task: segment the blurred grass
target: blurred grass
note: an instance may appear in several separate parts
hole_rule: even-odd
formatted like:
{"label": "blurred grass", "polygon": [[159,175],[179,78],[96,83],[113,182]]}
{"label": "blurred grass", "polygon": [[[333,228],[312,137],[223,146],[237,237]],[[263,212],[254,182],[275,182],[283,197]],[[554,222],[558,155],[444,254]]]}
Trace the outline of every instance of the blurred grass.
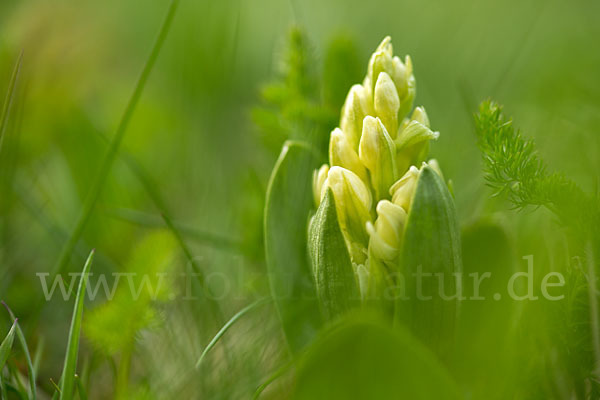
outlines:
{"label": "blurred grass", "polygon": [[[260,230],[262,203],[267,180],[276,156],[264,148],[249,112],[258,103],[261,86],[275,76],[290,25],[297,24],[307,32],[318,71],[326,59],[330,39],[340,35],[354,45],[360,68],[348,71],[348,76],[362,75],[369,55],[384,35],[392,35],[396,53],[412,55],[417,81],[417,105],[424,105],[441,139],[432,145],[431,155],[438,158],[446,176],[453,180],[460,219],[466,226],[492,214],[508,233],[516,255],[535,254],[546,268],[560,268],[570,256],[549,250],[563,235],[552,228],[549,215],[520,214],[518,219],[500,200],[490,200],[481,175],[480,157],[475,144],[472,116],[481,100],[490,97],[506,105],[506,111],[527,134],[534,137],[550,169],[563,171],[589,192],[597,190],[600,165],[600,95],[599,2],[544,0],[481,2],[474,0],[369,1],[278,1],[274,0],[205,2],[182,1],[174,25],[129,125],[122,149],[144,167],[161,194],[175,227],[181,222],[195,231],[179,228],[204,274],[222,273],[233,282],[227,296],[219,301],[225,315],[232,315],[267,292]],[[24,50],[22,72],[0,154],[0,296],[13,308],[34,349],[43,336],[47,344],[40,371],[42,386],[59,376],[64,338],[71,310],[68,302],[54,301],[44,308],[39,326],[27,323],[40,285],[35,272],[49,272],[78,214],[107,147],[104,138],[113,133],[167,6],[168,1],[141,1],[8,0],[0,2],[0,93],[6,93],[19,51]],[[237,381],[231,384],[221,375],[226,362],[217,345],[204,361],[215,371],[197,379],[187,371],[219,328],[197,303],[161,305],[164,324],[138,337],[139,345],[130,369],[159,398],[200,392],[207,398],[243,398],[288,360],[277,344],[283,339],[270,310],[239,322],[227,335],[236,355],[228,371]],[[131,218],[112,218],[115,210],[130,210],[129,216],[151,215],[158,222],[162,211],[125,161],[116,161],[73,258],[73,265],[83,265],[86,248],[97,247],[96,272],[123,271],[135,248],[156,225]],[[92,364],[96,379],[88,393],[92,399],[111,394],[100,387],[113,379],[109,362],[100,360],[84,345],[82,356]],[[191,241],[194,232],[239,243],[241,252],[205,240]],[[511,345],[530,355],[529,342],[519,336]],[[264,394],[276,399],[280,389],[275,381]],[[327,101],[340,108],[342,98],[327,94]],[[181,255],[177,264],[182,271],[187,261]],[[552,324],[535,317],[529,324]],[[154,346],[155,354],[143,354],[147,346]]]}

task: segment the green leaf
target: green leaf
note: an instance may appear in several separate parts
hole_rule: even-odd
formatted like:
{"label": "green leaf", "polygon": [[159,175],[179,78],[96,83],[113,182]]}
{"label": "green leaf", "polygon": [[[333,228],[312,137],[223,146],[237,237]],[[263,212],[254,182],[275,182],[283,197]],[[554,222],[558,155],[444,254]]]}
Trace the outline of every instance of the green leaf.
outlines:
{"label": "green leaf", "polygon": [[576,183],[560,173],[549,173],[546,163],[539,157],[533,140],[525,138],[519,130],[514,128],[512,120],[504,115],[501,106],[491,100],[481,103],[475,122],[479,148],[482,152],[486,175],[485,178],[489,186],[493,188],[496,195],[505,194],[516,209],[522,209],[528,206],[545,206],[560,218],[562,224],[571,227],[580,240],[587,240],[586,235],[593,231],[600,218],[600,212],[596,196],[591,196],[584,192]]}
{"label": "green leaf", "polygon": [[272,295],[281,320],[286,337],[291,349],[294,353],[305,346],[314,336],[321,323],[316,291],[306,250],[308,216],[313,207],[312,184],[312,173],[318,165],[318,157],[310,147],[299,142],[286,142],[273,171],[267,191],[265,213],[265,252]]}
{"label": "green leaf", "polygon": [[92,250],[84,266],[83,272],[80,280],[70,329],[66,355],[62,375],[60,387],[60,399],[69,400],[73,398],[75,383],[75,376],[77,363],[80,335],[86,289],[90,267],[93,260],[94,250]]}
{"label": "green leaf", "polygon": [[306,356],[299,364],[293,399],[297,400],[376,399],[408,399],[413,400],[428,399],[459,399],[458,389],[446,371],[431,352],[403,328],[394,329],[386,324],[365,315],[351,315],[337,323],[325,332],[308,351]]}
{"label": "green leaf", "polygon": [[12,327],[7,335],[0,345],[0,374],[9,356],[13,343],[17,325],[15,320]]}
{"label": "green leaf", "polygon": [[404,323],[412,329],[414,334],[438,351],[450,349],[454,339],[459,300],[455,298],[460,295],[460,279],[454,274],[462,271],[460,239],[453,200],[444,181],[431,167],[425,166],[421,169],[405,228],[403,245],[400,256],[400,273],[404,279],[405,293],[397,296],[395,321]]}
{"label": "green leaf", "polygon": [[329,187],[310,225],[308,242],[319,301],[321,309],[326,319],[332,319],[345,312],[359,305],[360,295],[345,241],[339,225],[333,192]]}

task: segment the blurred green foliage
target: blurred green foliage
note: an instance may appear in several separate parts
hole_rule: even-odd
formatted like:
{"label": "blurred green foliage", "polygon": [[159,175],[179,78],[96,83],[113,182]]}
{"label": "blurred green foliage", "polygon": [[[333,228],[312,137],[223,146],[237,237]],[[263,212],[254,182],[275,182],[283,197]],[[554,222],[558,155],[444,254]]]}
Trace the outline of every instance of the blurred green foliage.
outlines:
{"label": "blurred green foliage", "polygon": [[[493,294],[508,271],[527,269],[523,256],[534,255],[536,289],[545,273],[559,270],[567,276],[566,300],[554,303],[489,301],[464,309],[464,331],[458,333],[464,356],[448,369],[468,398],[595,398],[598,389],[587,285],[589,250],[573,251],[573,236],[545,209],[517,211],[485,186],[473,121],[479,102],[490,97],[502,103],[526,137],[534,139],[540,156],[551,171],[560,171],[591,197],[597,192],[600,163],[600,53],[600,2],[545,0],[482,2],[473,0],[369,1],[245,1],[199,2],[182,0],[172,28],[129,126],[123,147],[68,269],[79,272],[91,247],[97,248],[94,274],[167,268],[160,260],[173,256],[169,271],[188,271],[187,259],[165,224],[158,206],[126,159],[132,156],[148,173],[206,278],[206,286],[191,282],[196,301],[169,300],[145,303],[142,311],[126,306],[129,300],[119,296],[121,303],[88,302],[79,364],[90,399],[114,397],[120,369],[116,350],[135,343],[129,365],[130,398],[247,398],[289,359],[273,305],[245,314],[208,356],[200,372],[192,366],[226,319],[268,292],[262,237],[262,214],[268,177],[285,138],[307,139],[323,151],[349,86],[362,78],[368,57],[383,37],[391,34],[397,54],[411,54],[417,79],[417,104],[424,105],[440,138],[430,149],[454,185],[456,206],[463,229],[465,271],[499,271],[486,293]],[[23,49],[23,64],[0,152],[0,296],[16,313],[34,355],[46,343],[40,356],[38,384],[40,392],[53,393],[50,379],[59,379],[73,304],[58,297],[36,309],[41,284],[36,272],[50,272],[76,219],[137,78],[168,6],[168,1],[6,0],[0,2],[0,94],[6,94],[15,62]],[[294,378],[286,372],[263,391],[264,398],[285,398]],[[5,372],[27,376],[24,351],[15,341]],[[221,318],[208,311],[208,304],[200,294],[217,292]],[[0,342],[13,324],[7,315],[0,317]],[[324,365],[316,352],[307,362],[323,367],[346,362],[341,358]],[[135,322],[122,328],[111,317],[122,313]],[[376,327],[378,335],[389,336],[386,328]],[[186,288],[176,281],[174,294]],[[307,380],[314,370],[298,375]],[[140,257],[140,247],[150,248]]]}

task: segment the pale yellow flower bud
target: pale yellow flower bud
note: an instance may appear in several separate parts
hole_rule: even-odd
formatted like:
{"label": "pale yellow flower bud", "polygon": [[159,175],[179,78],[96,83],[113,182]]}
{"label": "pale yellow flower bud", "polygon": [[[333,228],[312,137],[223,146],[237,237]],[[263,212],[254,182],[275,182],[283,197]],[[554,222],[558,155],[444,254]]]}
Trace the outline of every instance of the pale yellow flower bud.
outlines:
{"label": "pale yellow flower bud", "polygon": [[392,77],[398,89],[401,104],[399,112],[399,120],[403,119],[411,110],[416,93],[416,82],[413,73],[412,59],[407,55],[405,58],[405,63],[403,64],[400,62],[399,58],[394,61],[394,74]]}
{"label": "pale yellow flower bud", "polygon": [[366,223],[371,220],[370,212],[372,204],[372,199],[370,191],[362,180],[353,172],[338,166],[333,166],[329,171],[328,176],[323,186],[331,188],[333,192],[340,225],[347,240],[352,243],[353,242],[365,243],[368,236],[366,232]]}
{"label": "pale yellow flower bud", "polygon": [[378,77],[381,72],[385,72],[391,75],[393,68],[393,49],[391,43],[391,39],[389,36],[383,39],[383,40],[371,57],[368,66],[367,76],[365,79],[366,87],[370,92],[371,95],[373,95],[375,87]]}
{"label": "pale yellow flower bud", "polygon": [[351,146],[346,135],[339,128],[335,128],[330,137],[329,154],[329,159],[331,166],[340,166],[353,172],[359,176],[364,182],[368,181],[367,171],[361,162],[356,151]]}
{"label": "pale yellow flower bud", "polygon": [[396,160],[398,171],[404,171],[411,165],[417,165],[425,160],[429,147],[429,140],[436,140],[439,136],[439,132],[432,131],[429,127],[429,120],[425,111],[422,107],[417,107],[414,111],[410,120],[405,119],[401,125],[398,136],[395,141],[397,150]]}
{"label": "pale yellow flower bud", "polygon": [[313,193],[315,204],[318,207],[321,201],[323,192],[322,190],[329,171],[329,167],[326,163],[317,170],[313,171]]}
{"label": "pale yellow flower bud", "polygon": [[370,237],[369,245],[373,254],[382,260],[390,262],[396,258],[400,249],[403,232],[407,217],[406,211],[401,207],[387,200],[382,200],[377,205],[377,218],[374,224],[368,223],[367,227]]}
{"label": "pale yellow flower bud", "polygon": [[382,52],[387,54],[391,57],[393,54],[393,48],[391,42],[391,38],[390,36],[386,36],[378,46],[376,50],[376,54],[378,52]]}
{"label": "pale yellow flower bud", "polygon": [[431,140],[436,140],[439,136],[439,132],[433,131],[427,126],[420,122],[415,120],[413,120],[408,122],[399,134],[397,139],[395,141],[399,151],[411,146]]}
{"label": "pale yellow flower bud", "polygon": [[416,91],[416,84],[413,72],[412,60],[407,55],[404,64],[398,56],[393,56],[393,50],[390,37],[386,37],[381,43],[371,57],[368,68],[367,75],[363,84],[371,97],[375,95],[375,87],[381,72],[387,73],[395,84],[400,103],[398,118],[400,121],[411,111]]}
{"label": "pale yellow flower bud", "polygon": [[375,87],[374,98],[374,107],[377,115],[383,123],[392,139],[396,139],[398,128],[398,112],[400,108],[400,101],[396,87],[390,76],[385,72],[381,72],[378,77]]}
{"label": "pale yellow flower bud", "polygon": [[377,200],[387,197],[389,187],[396,179],[395,145],[379,118],[368,116],[363,120],[363,130],[359,147],[359,158],[369,171],[372,186],[375,192]]}
{"label": "pale yellow flower bud", "polygon": [[362,130],[363,118],[371,113],[372,105],[372,101],[368,93],[362,85],[357,84],[352,86],[346,98],[345,103],[342,109],[340,124],[341,129],[347,137],[352,148],[356,151],[359,143]]}
{"label": "pale yellow flower bud", "polygon": [[[398,56],[394,56],[392,61],[393,67],[391,76],[393,80],[396,85],[399,95],[403,96],[407,93],[408,89],[407,74],[407,69],[406,65],[402,62]],[[407,60],[411,60],[410,59],[407,55]]]}
{"label": "pale yellow flower bud", "polygon": [[415,192],[419,171],[415,166],[411,166],[404,176],[394,183],[390,189],[390,193],[392,196],[392,202],[407,211],[409,210],[414,192]]}
{"label": "pale yellow flower bud", "polygon": [[429,128],[430,126],[430,122],[427,114],[423,106],[419,106],[414,109],[410,119],[416,121],[417,121]]}

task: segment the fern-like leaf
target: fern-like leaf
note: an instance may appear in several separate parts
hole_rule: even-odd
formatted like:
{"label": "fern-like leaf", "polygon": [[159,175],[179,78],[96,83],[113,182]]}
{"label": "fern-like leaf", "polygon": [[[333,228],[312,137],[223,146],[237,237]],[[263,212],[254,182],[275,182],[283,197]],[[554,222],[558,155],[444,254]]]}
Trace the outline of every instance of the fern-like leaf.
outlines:
{"label": "fern-like leaf", "polygon": [[502,107],[490,100],[481,104],[479,111],[475,118],[479,146],[483,154],[487,184],[494,189],[496,195],[506,195],[515,208],[522,209],[528,206],[538,207],[543,206],[551,210],[561,221],[566,226],[573,228],[583,234],[589,233],[593,227],[592,221],[598,221],[598,205],[596,200],[587,194],[573,182],[560,173],[551,173],[537,154],[533,140],[524,138],[519,130],[515,130],[511,119],[507,119],[502,112]]}

